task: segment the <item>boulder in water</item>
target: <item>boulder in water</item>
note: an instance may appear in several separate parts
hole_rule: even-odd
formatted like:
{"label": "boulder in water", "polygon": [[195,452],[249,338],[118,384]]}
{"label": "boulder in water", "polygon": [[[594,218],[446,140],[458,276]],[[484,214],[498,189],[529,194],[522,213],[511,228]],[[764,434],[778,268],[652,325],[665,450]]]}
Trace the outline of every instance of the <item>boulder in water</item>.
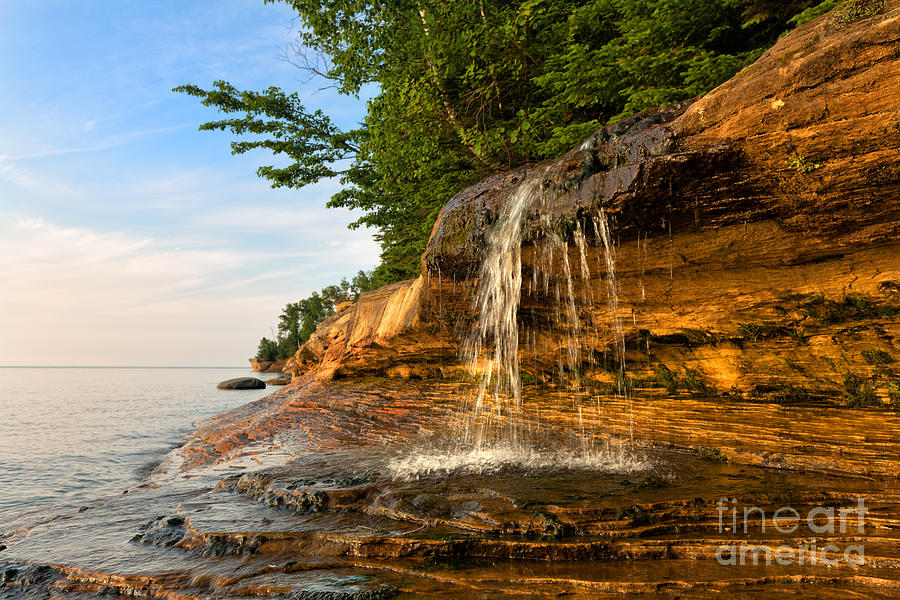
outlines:
{"label": "boulder in water", "polygon": [[259,379],[251,377],[244,377],[225,380],[217,385],[218,389],[236,390],[259,389],[264,389],[266,386],[265,382]]}

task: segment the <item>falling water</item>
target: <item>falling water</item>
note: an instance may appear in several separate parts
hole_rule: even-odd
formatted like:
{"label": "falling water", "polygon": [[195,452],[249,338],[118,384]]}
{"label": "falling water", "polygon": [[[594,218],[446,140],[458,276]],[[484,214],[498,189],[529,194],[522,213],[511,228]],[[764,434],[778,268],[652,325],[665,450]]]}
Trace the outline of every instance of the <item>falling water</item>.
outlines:
{"label": "falling water", "polygon": [[[579,367],[581,362],[580,347],[580,342],[582,334],[581,321],[576,306],[572,275],[568,257],[567,240],[554,236],[559,243],[565,281],[565,307],[570,327],[566,333],[566,347],[567,367],[569,372],[575,372]],[[573,382],[578,385],[577,377]]]}
{"label": "falling water", "polygon": [[608,303],[615,347],[617,366],[617,383],[619,394],[625,397],[628,403],[629,431],[629,436],[633,441],[633,421],[631,401],[631,395],[628,388],[626,377],[625,346],[624,325],[619,310],[619,287],[616,272],[616,266],[615,247],[612,242],[610,231],[609,219],[606,211],[600,210],[594,222],[595,231],[598,238],[602,241],[607,275],[607,280]]}
{"label": "falling water", "polygon": [[522,287],[521,252],[524,220],[528,210],[540,196],[543,172],[524,180],[503,208],[496,222],[486,234],[486,248],[478,279],[475,303],[478,321],[463,344],[462,353],[470,373],[478,378],[478,385],[465,432],[465,441],[480,449],[489,438],[499,433],[504,442],[515,449],[522,444],[521,391],[518,350],[519,346],[518,315]]}
{"label": "falling water", "polygon": [[609,220],[606,212],[601,210],[593,222],[597,238],[602,241],[605,266],[607,274],[607,287],[609,311],[619,369],[623,372],[625,367],[624,360],[625,356],[624,337],[624,327],[619,312],[619,296],[618,281],[616,275],[616,269],[615,248],[612,242],[610,234]]}
{"label": "falling water", "polygon": [[[629,435],[632,431],[629,392],[625,383],[624,325],[619,314],[619,286],[616,274],[616,251],[608,215],[604,210],[585,220],[593,226],[599,273],[605,271],[609,317],[603,337],[597,329],[597,322],[589,313],[586,321],[579,316],[579,306],[594,306],[588,242],[580,219],[569,229],[555,227],[542,203],[553,197],[545,189],[546,170],[539,170],[524,179],[506,201],[492,226],[485,233],[485,246],[474,295],[474,309],[478,316],[462,343],[461,355],[476,384],[474,392],[463,400],[463,423],[452,446],[435,452],[397,458],[390,467],[397,475],[408,476],[446,472],[486,472],[509,467],[537,469],[563,466],[601,470],[642,469],[646,462],[595,437],[586,424],[593,408],[580,387],[583,365],[582,347],[588,339],[600,339],[612,333],[619,394],[629,401]],[[540,406],[529,406],[529,414],[524,413],[519,352],[538,354],[536,332],[525,328],[520,333],[519,310],[523,293],[540,303],[552,298],[549,315],[554,321],[551,326],[563,345],[558,355],[559,382],[567,385],[568,395],[552,395],[559,403],[566,397],[572,402],[565,408],[576,422],[564,440],[555,436],[550,449],[542,448],[532,434],[541,421]],[[531,275],[523,290],[522,247],[526,234],[525,221],[532,215],[529,240],[534,249]],[[569,251],[570,236],[577,251],[577,265],[570,264]],[[576,296],[575,278],[580,278],[580,297]],[[594,360],[592,351],[586,360]]]}
{"label": "falling water", "polygon": [[[486,246],[479,274],[474,306],[479,318],[464,341],[462,353],[469,371],[477,379],[476,391],[465,407],[467,420],[462,435],[462,442],[479,450],[500,441],[506,448],[523,449],[529,442],[522,412],[518,313],[522,291],[521,249],[525,233],[524,222],[529,211],[541,205],[544,171],[525,179],[507,201],[493,226],[486,233]],[[555,298],[557,330],[564,342],[564,350],[559,359],[560,380],[568,379],[573,409],[578,416],[578,431],[584,432],[583,408],[579,405],[581,354],[584,332],[579,313],[568,249],[568,234],[555,231],[545,213],[539,220],[540,241],[528,291]],[[608,213],[601,210],[590,220],[602,257],[598,255],[600,271],[605,270],[609,315],[608,324],[612,333],[618,393],[630,402],[625,373],[624,327],[619,310],[619,285],[616,273],[616,249],[613,241]],[[580,304],[593,305],[587,245],[582,225],[578,220],[571,235],[579,256],[578,274],[582,280]],[[553,274],[558,261],[562,277],[554,281]],[[633,435],[629,416],[629,435]],[[530,342],[526,331],[525,346]]]}

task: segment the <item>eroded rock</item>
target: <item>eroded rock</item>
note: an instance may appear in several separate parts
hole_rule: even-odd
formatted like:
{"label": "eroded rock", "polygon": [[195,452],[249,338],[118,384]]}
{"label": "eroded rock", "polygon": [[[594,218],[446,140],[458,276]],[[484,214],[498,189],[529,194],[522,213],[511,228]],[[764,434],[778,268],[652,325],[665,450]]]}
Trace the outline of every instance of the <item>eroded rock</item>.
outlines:
{"label": "eroded rock", "polygon": [[158,546],[169,547],[174,546],[180,542],[185,536],[187,532],[186,525],[184,517],[177,515],[168,515],[159,517],[143,525],[138,532],[132,539],[133,542],[139,542]]}
{"label": "eroded rock", "polygon": [[[900,18],[896,1],[883,14],[836,29],[820,18],[787,35],[752,65],[702,99],[646,111],[605,127],[562,157],[487,178],[454,196],[441,212],[423,257],[421,278],[375,291],[321,326],[314,337],[291,361],[290,371],[324,380],[346,376],[449,377],[464,372],[458,357],[460,342],[475,320],[472,300],[488,232],[508,199],[526,179],[540,177],[541,196],[526,216],[522,263],[523,287],[519,311],[520,363],[530,382],[583,376],[600,385],[615,385],[608,366],[615,342],[611,322],[621,321],[627,342],[627,378],[649,382],[675,373],[674,391],[780,401],[813,400],[873,408],[900,406],[900,373],[891,361],[874,364],[865,356],[898,355],[900,284],[900,97]],[[603,245],[594,228],[599,210],[607,214],[614,238],[618,281],[617,315],[611,312]],[[546,245],[551,234],[565,240],[565,250],[547,258]],[[560,368],[574,341],[581,364]],[[848,387],[848,373],[865,383]],[[564,303],[571,294],[575,313]],[[576,314],[582,330],[573,331]]]}
{"label": "eroded rock", "polygon": [[220,382],[217,386],[218,389],[229,390],[240,390],[263,389],[267,386],[264,381],[256,378],[248,377],[230,379]]}

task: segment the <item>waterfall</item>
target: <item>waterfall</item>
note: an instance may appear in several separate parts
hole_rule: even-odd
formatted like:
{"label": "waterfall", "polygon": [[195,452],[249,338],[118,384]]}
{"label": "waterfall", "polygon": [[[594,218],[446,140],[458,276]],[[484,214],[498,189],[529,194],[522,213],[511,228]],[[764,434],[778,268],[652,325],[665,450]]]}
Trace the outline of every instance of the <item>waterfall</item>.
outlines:
{"label": "waterfall", "polygon": [[[486,247],[478,278],[478,284],[474,304],[479,318],[462,345],[462,355],[470,373],[479,379],[464,437],[466,442],[480,448],[490,437],[502,432],[502,440],[514,448],[522,444],[521,393],[521,378],[519,368],[519,346],[518,313],[522,289],[521,252],[524,220],[528,210],[540,196],[542,174],[524,179],[504,206],[497,220],[486,234]],[[484,418],[487,410],[493,411],[493,417]]]}
{"label": "waterfall", "polygon": [[[462,422],[447,439],[449,445],[396,458],[389,467],[396,475],[405,477],[452,472],[485,473],[509,467],[534,469],[565,468],[624,471],[646,468],[647,462],[621,447],[614,447],[609,439],[598,438],[589,423],[598,421],[600,396],[592,397],[580,386],[585,367],[595,368],[596,347],[582,352],[590,340],[612,339],[618,395],[628,400],[629,438],[632,432],[630,391],[626,385],[624,327],[619,311],[619,285],[616,273],[616,248],[610,216],[604,210],[564,223],[552,221],[546,204],[557,199],[557,190],[548,184],[547,169],[536,169],[523,179],[500,207],[497,217],[484,234],[485,242],[471,301],[476,317],[461,344],[461,357],[475,383],[472,393],[462,398]],[[548,350],[557,353],[559,375],[547,397],[526,405],[523,400],[521,358],[546,357]],[[589,253],[596,253],[597,277],[604,273],[609,313],[602,330],[591,310],[595,305]],[[548,322],[553,335],[540,336],[540,326],[531,331],[520,323],[519,314],[523,296],[537,308],[541,324]],[[541,424],[541,408],[569,415],[572,424],[566,432],[549,429]],[[532,254],[530,278],[523,277],[522,255],[525,242]],[[560,347],[537,347],[549,341],[559,340]]]}
{"label": "waterfall", "polygon": [[602,242],[604,261],[607,275],[606,279],[609,311],[614,340],[616,346],[615,351],[619,371],[624,377],[625,363],[624,326],[619,313],[619,296],[618,281],[616,275],[616,265],[615,250],[610,233],[609,220],[606,212],[601,210],[593,222],[596,236]]}
{"label": "waterfall", "polygon": [[619,291],[618,280],[616,276],[616,264],[615,247],[611,238],[608,214],[602,209],[594,221],[594,225],[597,237],[602,241],[607,277],[608,304],[612,329],[614,338],[617,369],[617,385],[619,394],[624,396],[628,404],[629,432],[629,438],[633,440],[633,417],[631,393],[628,388],[626,376],[625,346],[624,325],[619,310]]}
{"label": "waterfall", "polygon": [[[555,330],[564,343],[558,358],[559,380],[568,386],[571,396],[571,408],[578,416],[578,435],[584,441],[584,407],[579,405],[584,361],[582,350],[586,333],[599,338],[595,321],[582,323],[578,306],[593,306],[594,300],[590,280],[591,270],[588,258],[588,243],[580,218],[572,226],[560,231],[544,213],[535,218],[531,241],[535,248],[535,259],[529,283],[523,290],[522,247],[526,234],[525,222],[530,212],[542,212],[546,172],[541,170],[526,177],[504,203],[496,220],[485,233],[485,245],[473,301],[477,317],[462,345],[461,353],[470,374],[476,381],[474,394],[464,402],[465,423],[459,440],[468,447],[482,449],[499,443],[507,448],[520,449],[528,446],[528,420],[523,417],[520,363],[520,338],[519,309],[523,295],[551,298],[555,311]],[[599,272],[605,272],[609,316],[607,323],[612,337],[618,394],[630,401],[630,393],[626,384],[624,326],[619,311],[619,286],[616,274],[616,252],[608,212],[601,210],[584,220],[593,230]],[[522,353],[534,347],[533,337],[526,329],[523,333]],[[576,268],[569,262],[569,237],[577,251]],[[575,277],[581,280],[581,296],[576,295]]]}

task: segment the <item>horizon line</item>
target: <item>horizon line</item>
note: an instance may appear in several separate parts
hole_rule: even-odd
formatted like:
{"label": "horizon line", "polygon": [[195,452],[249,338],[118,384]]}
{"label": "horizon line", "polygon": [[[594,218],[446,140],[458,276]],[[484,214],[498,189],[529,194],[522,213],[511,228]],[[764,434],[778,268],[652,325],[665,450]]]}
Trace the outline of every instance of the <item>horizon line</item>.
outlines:
{"label": "horizon line", "polygon": [[230,369],[247,368],[252,371],[251,366],[205,366],[201,365],[187,366],[181,365],[177,366],[173,365],[0,365],[0,369],[22,368],[26,368],[30,369],[35,368],[92,368],[100,369],[104,368],[131,369]]}

